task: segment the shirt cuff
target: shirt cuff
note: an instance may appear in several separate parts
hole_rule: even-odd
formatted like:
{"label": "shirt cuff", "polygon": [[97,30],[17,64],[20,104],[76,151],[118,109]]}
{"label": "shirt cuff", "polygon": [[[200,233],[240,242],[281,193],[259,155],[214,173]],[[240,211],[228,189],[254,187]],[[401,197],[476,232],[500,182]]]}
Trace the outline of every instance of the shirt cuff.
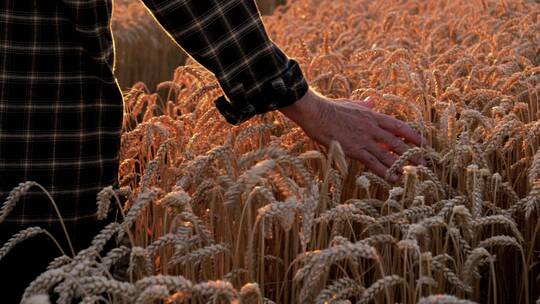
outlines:
{"label": "shirt cuff", "polygon": [[248,120],[257,114],[261,114],[291,105],[304,96],[309,87],[298,63],[292,59],[288,59],[287,67],[281,75],[262,84],[262,89],[250,95],[246,94],[246,89],[242,83],[238,83],[231,88],[226,94],[220,97],[215,101],[215,105],[220,112],[230,124],[238,125]]}

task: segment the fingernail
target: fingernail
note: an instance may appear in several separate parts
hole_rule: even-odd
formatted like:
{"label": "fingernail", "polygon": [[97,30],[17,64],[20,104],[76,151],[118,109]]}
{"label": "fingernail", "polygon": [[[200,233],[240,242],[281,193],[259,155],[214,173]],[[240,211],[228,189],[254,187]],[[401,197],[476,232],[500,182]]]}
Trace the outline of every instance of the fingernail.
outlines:
{"label": "fingernail", "polygon": [[390,176],[390,181],[395,183],[396,182],[400,179],[399,178],[398,176],[394,174],[395,175]]}

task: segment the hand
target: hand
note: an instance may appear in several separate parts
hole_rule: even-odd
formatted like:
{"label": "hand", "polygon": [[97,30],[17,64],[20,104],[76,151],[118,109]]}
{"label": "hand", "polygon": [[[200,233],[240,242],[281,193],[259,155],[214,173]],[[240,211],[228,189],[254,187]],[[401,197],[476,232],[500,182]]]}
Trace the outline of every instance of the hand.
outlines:
{"label": "hand", "polygon": [[[426,145],[427,141],[407,124],[390,116],[372,111],[374,104],[372,100],[360,102],[345,100],[336,103],[310,89],[303,97],[290,106],[280,109],[280,111],[299,125],[309,137],[326,146],[333,140],[339,141],[346,155],[352,158],[359,160],[369,169],[379,176],[384,177],[387,170],[397,159],[397,155],[401,155],[410,148],[404,140],[418,146]],[[412,162],[418,165],[424,162],[419,158],[414,158]],[[398,180],[398,175],[390,176],[390,181],[394,182]]]}

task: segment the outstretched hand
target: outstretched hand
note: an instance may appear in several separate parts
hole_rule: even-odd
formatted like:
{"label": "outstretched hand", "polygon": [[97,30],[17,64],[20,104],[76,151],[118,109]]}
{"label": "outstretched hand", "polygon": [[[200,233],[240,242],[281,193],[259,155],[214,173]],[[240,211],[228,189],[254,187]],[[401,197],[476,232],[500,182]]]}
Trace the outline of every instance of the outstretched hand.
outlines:
{"label": "outstretched hand", "polygon": [[[309,137],[326,146],[333,140],[339,141],[346,155],[350,157],[361,161],[366,167],[379,176],[384,177],[386,172],[402,153],[407,151],[410,147],[406,142],[419,146],[427,145],[426,140],[407,124],[390,116],[372,111],[375,102],[371,99],[362,102],[346,100],[335,102],[321,95],[310,89],[303,97],[291,106],[280,109],[280,111],[298,124]],[[418,165],[423,164],[423,160],[415,157],[412,162]],[[390,176],[390,181],[394,182],[398,180],[398,175]]]}

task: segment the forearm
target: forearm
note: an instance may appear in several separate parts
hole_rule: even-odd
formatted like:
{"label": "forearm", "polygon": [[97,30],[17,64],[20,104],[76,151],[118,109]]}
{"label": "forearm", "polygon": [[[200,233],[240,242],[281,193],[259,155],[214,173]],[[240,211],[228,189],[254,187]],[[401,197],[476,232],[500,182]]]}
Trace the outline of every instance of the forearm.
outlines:
{"label": "forearm", "polygon": [[290,105],[304,95],[308,87],[298,64],[289,58],[269,39],[254,1],[240,0],[218,1],[202,0],[192,1],[170,0],[143,0],[159,22],[184,49],[198,62],[215,74],[225,94],[216,101],[216,106],[229,122],[235,124],[241,123],[254,115],[266,112]]}

